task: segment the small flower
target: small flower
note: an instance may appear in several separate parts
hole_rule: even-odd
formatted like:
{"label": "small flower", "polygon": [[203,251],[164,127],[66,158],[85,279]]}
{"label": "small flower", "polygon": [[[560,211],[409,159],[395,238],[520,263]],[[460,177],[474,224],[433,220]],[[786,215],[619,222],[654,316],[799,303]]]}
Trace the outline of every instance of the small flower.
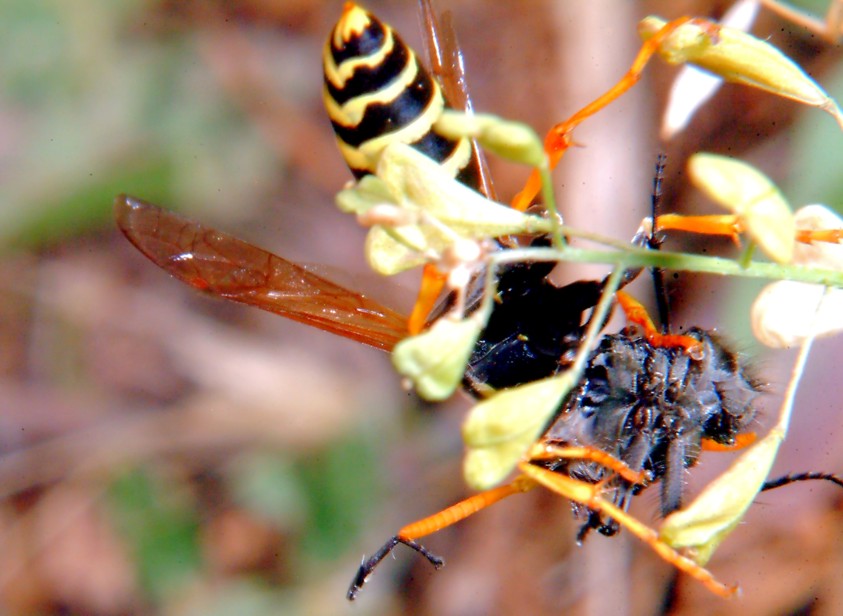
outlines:
{"label": "small flower", "polygon": [[526,214],[490,200],[456,180],[436,162],[407,145],[396,142],[384,148],[379,160],[376,175],[365,176],[355,185],[337,194],[337,204],[342,211],[356,214],[361,222],[373,225],[367,238],[366,255],[372,268],[380,274],[391,275],[430,262],[437,262],[447,250],[462,239],[481,240],[513,234],[548,233],[552,228],[551,222],[536,215]]}
{"label": "small flower", "polygon": [[[833,99],[796,64],[769,43],[737,29],[722,26],[703,20],[695,19],[681,26],[667,38],[659,48],[658,54],[669,64],[680,64],[689,63],[708,71],[728,81],[753,87],[827,111],[843,128],[843,114]],[[668,23],[657,17],[650,16],[639,22],[639,35],[646,41]]]}
{"label": "small flower", "polygon": [[469,486],[477,490],[487,489],[503,481],[530,448],[539,438],[548,420],[575,385],[573,370],[568,370],[562,374],[497,392],[472,408],[463,426],[463,439],[467,448],[464,464],[464,475]]}
{"label": "small flower", "polygon": [[[689,64],[683,67],[676,76],[670,91],[662,123],[661,135],[664,140],[668,140],[685,128],[698,110],[713,96],[723,83],[722,78]],[[728,9],[720,21],[720,25],[747,32],[756,18],[759,6],[757,0],[739,0]]]}
{"label": "small flower", "polygon": [[[828,336],[843,330],[843,289],[823,287],[819,285],[789,281],[779,281],[765,287],[754,302],[751,311],[751,321],[754,334],[763,344],[775,348],[788,348],[799,344],[810,336]],[[795,247],[793,259],[794,264],[839,271],[843,270],[843,246],[835,243],[818,242],[808,244],[799,242]],[[823,205],[807,205],[795,213],[795,224],[799,231],[812,231],[843,228],[843,219]]]}
{"label": "small flower", "polygon": [[465,367],[482,330],[482,324],[472,318],[458,320],[444,317],[437,320],[429,329],[418,335],[404,339],[397,344],[392,355],[392,362],[397,372],[409,380],[422,398],[431,401],[441,401],[451,396],[460,384],[465,371]]}
{"label": "small flower", "polygon": [[795,224],[788,202],[770,179],[750,165],[728,157],[705,153],[698,153],[689,158],[688,169],[693,183],[719,204],[736,215],[738,226],[749,234],[769,257],[780,263],[789,263],[793,260],[795,239]]}

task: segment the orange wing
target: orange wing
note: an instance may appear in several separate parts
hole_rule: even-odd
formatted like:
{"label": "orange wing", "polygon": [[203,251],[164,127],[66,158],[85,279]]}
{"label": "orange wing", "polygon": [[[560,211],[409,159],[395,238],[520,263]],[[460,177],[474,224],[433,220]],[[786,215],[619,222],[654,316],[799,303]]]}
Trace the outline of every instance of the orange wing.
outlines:
{"label": "orange wing", "polygon": [[114,208],[117,225],[131,243],[152,261],[175,277],[196,288],[238,302],[248,304],[353,340],[388,351],[407,334],[406,318],[376,302],[313,273],[300,266],[231,236],[136,198],[120,194],[115,200]]}
{"label": "orange wing", "polygon": [[[430,66],[430,71],[438,81],[447,102],[453,109],[464,111],[470,114],[474,112],[465,74],[463,56],[454,30],[450,11],[445,11],[439,19],[432,5],[432,0],[419,0],[419,13],[422,24],[423,41]],[[478,190],[487,197],[494,200],[496,196],[487,162],[477,143],[473,142],[473,154],[478,171],[479,183]]]}

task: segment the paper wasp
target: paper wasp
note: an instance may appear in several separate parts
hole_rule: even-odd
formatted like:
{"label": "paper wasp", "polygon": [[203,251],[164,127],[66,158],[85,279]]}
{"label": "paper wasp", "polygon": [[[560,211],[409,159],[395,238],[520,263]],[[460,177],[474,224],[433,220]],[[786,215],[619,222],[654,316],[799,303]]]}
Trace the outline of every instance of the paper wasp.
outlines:
{"label": "paper wasp", "polygon": [[[646,338],[627,330],[604,338],[600,346],[588,354],[584,380],[550,420],[548,430],[519,467],[522,474],[514,483],[478,495],[401,531],[361,568],[348,593],[352,599],[377,563],[399,542],[412,546],[435,564],[441,562],[414,541],[507,496],[541,484],[571,499],[589,518],[581,533],[592,527],[611,535],[620,523],[654,548],[661,556],[723,596],[732,593],[701,567],[666,544],[625,511],[631,497],[653,480],[663,480],[663,514],[681,507],[682,475],[696,460],[704,439],[731,446],[754,419],[753,401],[760,388],[730,352],[708,333],[698,329],[683,337],[685,345],[663,342],[658,332],[649,331]],[[261,249],[137,199],[121,195],[115,204],[118,225],[137,248],[162,268],[195,288],[270,311],[387,351],[409,333],[406,318],[365,297]],[[406,130],[406,141],[449,168],[458,179],[480,188],[483,171],[468,140],[454,140],[436,132],[426,115],[435,116],[444,106],[436,82],[424,74],[414,54],[385,24],[348,2],[326,50],[326,103],[345,157],[357,178],[375,171],[371,164],[382,144],[397,138],[386,129]],[[495,271],[500,300],[482,334],[465,373],[469,391],[481,396],[496,390],[534,382],[564,371],[581,345],[588,314],[603,294],[604,281],[579,281],[560,288],[546,281],[554,263],[524,262]],[[569,144],[569,130],[633,85],[636,74],[565,122],[555,149],[556,159]],[[338,111],[343,105],[353,109],[362,127],[344,125]],[[404,79],[388,99],[379,98],[397,73]],[[532,201],[529,184],[518,203]],[[686,347],[703,351],[695,358]],[[383,80],[373,93],[365,89]],[[627,364],[615,371],[614,362]]]}

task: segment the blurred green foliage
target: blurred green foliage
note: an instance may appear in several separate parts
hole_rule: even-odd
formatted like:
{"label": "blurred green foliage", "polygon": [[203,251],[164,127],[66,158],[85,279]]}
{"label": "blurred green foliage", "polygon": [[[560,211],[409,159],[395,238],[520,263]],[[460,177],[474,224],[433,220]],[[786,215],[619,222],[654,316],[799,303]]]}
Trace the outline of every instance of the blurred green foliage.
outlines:
{"label": "blurred green foliage", "polygon": [[300,476],[308,499],[308,527],[303,537],[302,549],[311,559],[333,560],[351,547],[363,528],[370,522],[377,493],[376,479],[378,475],[378,446],[372,439],[372,433],[358,435],[350,435],[347,439],[301,463],[299,467]]}
{"label": "blurred green foliage", "polygon": [[[242,573],[222,578],[198,600],[197,613],[232,614],[276,614],[283,604],[295,613],[307,613],[293,606],[306,599],[292,589],[302,589],[319,582],[342,561],[379,506],[381,490],[377,481],[380,449],[370,434],[350,434],[341,442],[297,460],[286,453],[258,450],[244,453],[222,469],[222,491],[214,497],[222,502],[230,501],[286,537],[294,538],[289,553],[276,554],[276,563],[262,575]],[[144,599],[157,609],[183,601],[190,588],[209,573],[200,532],[209,512],[199,503],[194,489],[184,479],[163,474],[154,467],[144,466],[121,473],[110,485],[108,499],[115,528],[129,546]],[[290,585],[277,583],[288,575]],[[288,566],[290,571],[278,578]]]}
{"label": "blurred green foliage", "polygon": [[0,134],[5,135],[0,142],[0,245],[12,243],[35,247],[111,224],[111,201],[118,192],[134,193],[160,203],[216,204],[247,203],[277,170],[277,161],[253,126],[233,105],[198,54],[197,34],[148,22],[144,12],[154,9],[154,5],[136,0],[88,0],[76,3],[18,0],[0,2]]}
{"label": "blurred green foliage", "polygon": [[147,469],[139,469],[125,473],[114,481],[110,490],[110,500],[114,508],[116,524],[122,536],[128,540],[138,568],[139,580],[154,602],[159,602],[182,590],[199,575],[201,562],[198,536],[199,522],[195,508],[183,486]]}

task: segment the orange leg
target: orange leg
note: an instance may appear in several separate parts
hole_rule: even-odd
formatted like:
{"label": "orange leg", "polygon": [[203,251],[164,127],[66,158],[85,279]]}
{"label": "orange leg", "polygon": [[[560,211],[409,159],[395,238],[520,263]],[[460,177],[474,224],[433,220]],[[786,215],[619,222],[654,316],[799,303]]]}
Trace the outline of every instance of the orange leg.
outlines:
{"label": "orange leg", "polygon": [[716,580],[711,573],[661,540],[658,533],[610,502],[601,497],[600,486],[576,480],[564,475],[533,465],[528,462],[521,462],[518,467],[524,475],[554,492],[571,500],[582,504],[595,511],[606,515],[615,520],[630,532],[650,546],[658,555],[681,571],[689,575],[700,582],[714,594],[726,598],[733,596],[738,588],[727,586]]}
{"label": "orange leg", "polygon": [[444,287],[447,278],[438,269],[433,263],[427,263],[424,268],[421,284],[417,298],[408,321],[408,332],[412,335],[417,335],[422,329],[427,321],[428,317]]}
{"label": "orange leg", "polygon": [[840,243],[843,239],[843,229],[819,229],[815,230],[797,230],[796,240],[801,243],[811,244],[815,242]]}
{"label": "orange leg", "polygon": [[[637,83],[645,66],[664,41],[678,28],[691,20],[688,16],[669,22],[651,38],[644,42],[628,72],[608,91],[581,109],[569,118],[553,127],[548,133],[545,140],[545,150],[549,157],[550,168],[554,168],[568,148],[574,143],[571,137],[572,131],[584,120],[602,109],[621,96]],[[523,211],[529,207],[542,187],[539,172],[534,169],[521,192],[516,195],[511,204],[513,208]],[[713,28],[716,28],[715,24],[699,20]],[[716,35],[716,31],[712,30],[712,36]]]}
{"label": "orange leg", "polygon": [[[537,481],[525,474],[515,478],[511,483],[473,495],[441,511],[403,527],[376,552],[361,564],[347,592],[347,599],[353,600],[379,563],[400,543],[404,544],[420,553],[437,569],[444,565],[444,561],[415,541],[463,520],[511,495],[527,492],[538,485]],[[641,483],[649,478],[645,474],[633,472],[627,465],[606,453],[590,447],[565,447],[537,444],[531,453],[537,454],[537,459],[572,458],[592,460],[601,464],[621,475],[626,479],[635,483]],[[593,491],[599,492],[600,488],[591,484],[576,481],[566,477],[570,481],[587,486]],[[572,495],[568,498],[588,504]],[[558,474],[551,471],[545,471],[551,474]]]}
{"label": "orange leg", "polygon": [[706,451],[711,451],[726,452],[738,450],[750,445],[757,440],[757,434],[753,432],[738,434],[734,444],[721,444],[709,439],[702,439],[702,449]]}
{"label": "orange leg", "polygon": [[430,516],[412,523],[400,529],[397,535],[402,540],[408,539],[413,540],[432,534],[463,520],[511,495],[526,492],[533,488],[535,484],[524,477],[518,477],[513,481],[506,485],[473,495],[460,502]]}
{"label": "orange leg", "polygon": [[354,600],[368,578],[380,562],[401,542],[420,553],[438,570],[444,565],[444,560],[430,552],[414,540],[439,531],[460,521],[512,495],[525,492],[535,487],[536,483],[524,476],[519,476],[509,484],[473,495],[441,511],[401,528],[397,534],[389,539],[376,553],[362,563],[349,588],[347,594],[348,600]]}
{"label": "orange leg", "polygon": [[720,235],[729,236],[738,244],[740,234],[743,230],[743,226],[738,216],[734,215],[685,216],[676,214],[665,214],[657,217],[655,231],[678,230],[707,235]]}
{"label": "orange leg", "polygon": [[588,446],[560,446],[542,442],[534,445],[528,456],[530,460],[537,461],[567,459],[589,460],[597,463],[611,470],[631,483],[636,484],[646,484],[650,479],[649,473],[645,471],[635,471],[622,461],[599,449]]}
{"label": "orange leg", "polygon": [[617,291],[616,297],[629,322],[639,325],[643,330],[644,336],[650,344],[656,347],[681,347],[695,360],[701,359],[702,345],[700,341],[690,336],[674,334],[662,334],[657,330],[645,308],[639,302],[623,291]]}
{"label": "orange leg", "polygon": [[[656,231],[677,230],[706,235],[718,235],[729,236],[738,244],[740,235],[745,229],[739,216],[733,215],[717,215],[685,216],[677,214],[666,214],[657,217],[656,224]],[[837,243],[843,242],[843,229],[802,229],[796,231],[796,241],[807,244],[811,244],[816,242]]]}

